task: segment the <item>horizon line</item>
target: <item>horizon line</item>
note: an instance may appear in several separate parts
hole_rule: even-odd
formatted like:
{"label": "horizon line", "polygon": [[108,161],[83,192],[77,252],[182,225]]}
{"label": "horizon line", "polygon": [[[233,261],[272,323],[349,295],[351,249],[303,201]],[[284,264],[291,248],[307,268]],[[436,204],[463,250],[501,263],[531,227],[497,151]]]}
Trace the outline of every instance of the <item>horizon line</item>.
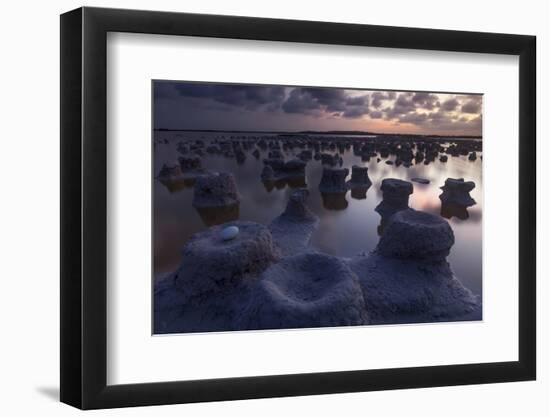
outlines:
{"label": "horizon line", "polygon": [[227,129],[196,129],[174,128],[153,128],[153,131],[171,131],[194,132],[209,132],[242,133],[261,133],[290,134],[294,135],[303,134],[337,134],[358,135],[356,136],[365,135],[390,136],[415,136],[434,137],[473,138],[482,139],[483,135],[449,135],[433,134],[411,133],[380,133],[368,131],[352,130],[336,130],[318,131],[312,130],[290,131],[262,130],[249,130]]}

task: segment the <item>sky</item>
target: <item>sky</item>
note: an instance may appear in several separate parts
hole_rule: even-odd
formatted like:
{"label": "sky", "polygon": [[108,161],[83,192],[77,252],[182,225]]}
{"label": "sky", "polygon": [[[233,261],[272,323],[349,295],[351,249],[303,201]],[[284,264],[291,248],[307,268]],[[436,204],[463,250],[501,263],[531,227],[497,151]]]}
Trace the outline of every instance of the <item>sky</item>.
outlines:
{"label": "sky", "polygon": [[153,81],[155,129],[230,130],[243,131],[301,131],[356,130],[380,133],[396,133],[482,136],[482,95],[395,91],[309,87],[292,87],[272,85],[259,85],[158,81]]}

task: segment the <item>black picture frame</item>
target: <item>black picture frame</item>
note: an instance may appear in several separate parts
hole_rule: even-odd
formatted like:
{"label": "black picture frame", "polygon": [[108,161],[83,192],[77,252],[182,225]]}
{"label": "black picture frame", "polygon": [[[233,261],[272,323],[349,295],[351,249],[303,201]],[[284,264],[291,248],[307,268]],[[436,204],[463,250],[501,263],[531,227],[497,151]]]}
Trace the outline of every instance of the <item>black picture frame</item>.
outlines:
{"label": "black picture frame", "polygon": [[[536,38],[532,36],[273,19],[95,8],[84,7],[61,15],[61,381],[61,401],[82,409],[89,409],[322,394],[532,380],[536,378],[536,83]],[[519,56],[519,155],[519,361],[488,363],[265,376],[119,385],[107,386],[107,287],[106,283],[107,205],[107,182],[106,41],[108,32],[121,32],[276,41],[500,54]]]}

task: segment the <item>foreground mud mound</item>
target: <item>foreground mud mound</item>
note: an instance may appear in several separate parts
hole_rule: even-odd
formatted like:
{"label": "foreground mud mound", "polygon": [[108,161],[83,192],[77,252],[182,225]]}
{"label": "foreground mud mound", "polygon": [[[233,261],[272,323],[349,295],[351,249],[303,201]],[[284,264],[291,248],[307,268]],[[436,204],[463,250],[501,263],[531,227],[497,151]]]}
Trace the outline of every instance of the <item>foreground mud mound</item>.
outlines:
{"label": "foreground mud mound", "polygon": [[[186,294],[186,298],[190,301],[199,301],[218,292],[234,288],[246,280],[254,277],[265,269],[278,258],[278,252],[273,243],[271,234],[267,227],[257,223],[240,221],[225,224],[224,226],[214,226],[203,232],[196,234],[184,247],[182,253],[182,264],[175,276],[175,285]],[[230,240],[224,239],[224,231],[230,225],[238,227],[238,235]]]}
{"label": "foreground mud mound", "polygon": [[239,327],[246,329],[262,329],[319,327],[368,324],[368,317],[360,285],[357,277],[342,259],[319,253],[309,253],[286,258],[265,271],[257,287],[252,296],[250,304],[241,317]]}
{"label": "foreground mud mound", "polygon": [[398,212],[392,216],[386,226],[384,235],[381,238],[377,247],[377,251],[384,256],[391,258],[442,261],[447,257],[455,241],[453,232],[448,222],[440,217],[424,212],[411,209],[407,209]]}
{"label": "foreground mud mound", "polygon": [[257,223],[237,221],[215,226],[194,235],[183,248],[181,265],[171,276],[155,284],[155,333],[199,332],[262,329],[278,329],[377,324],[475,320],[481,319],[481,301],[455,277],[446,258],[454,243],[454,235],[447,221],[435,215],[406,208],[391,216],[376,248],[372,253],[359,255],[351,259],[335,257],[317,251],[309,246],[309,240],[319,221],[306,205],[307,190],[296,190],[291,194],[285,211],[267,227]]}
{"label": "foreground mud mound", "polygon": [[446,221],[437,216],[411,209],[407,209],[392,216],[376,249],[370,256],[359,256],[350,261],[350,266],[359,278],[363,289],[367,309],[372,324],[385,324],[423,322],[472,320],[481,320],[481,309],[480,300],[467,289],[454,275],[446,259],[454,242],[453,232]]}

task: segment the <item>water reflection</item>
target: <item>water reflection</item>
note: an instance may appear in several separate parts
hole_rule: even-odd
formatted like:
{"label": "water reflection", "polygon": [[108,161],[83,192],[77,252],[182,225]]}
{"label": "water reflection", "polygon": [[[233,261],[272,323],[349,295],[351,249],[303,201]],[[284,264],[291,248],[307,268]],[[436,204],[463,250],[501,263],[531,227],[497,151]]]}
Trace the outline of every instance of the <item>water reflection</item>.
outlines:
{"label": "water reflection", "polygon": [[186,188],[192,188],[195,183],[195,178],[188,178],[184,179],[180,179],[176,181],[171,181],[159,180],[160,183],[166,187],[166,189],[172,193],[176,193]]}
{"label": "water reflection", "polygon": [[342,193],[321,193],[322,200],[324,208],[328,210],[345,210],[348,206],[348,202],[346,198],[346,192]]}
{"label": "water reflection", "polygon": [[356,187],[351,189],[351,197],[357,200],[367,199],[367,192],[369,188],[370,187]]}
{"label": "water reflection", "polygon": [[274,189],[281,190],[287,187],[294,189],[297,188],[306,188],[307,186],[306,180],[305,176],[303,177],[291,177],[282,179],[266,181],[267,180],[263,180],[262,183],[266,191],[269,192],[273,191]]}
{"label": "water reflection", "polygon": [[442,204],[440,213],[442,217],[449,219],[456,217],[461,220],[467,220],[469,217],[469,215],[467,207],[453,204]]}
{"label": "water reflection", "polygon": [[455,205],[443,204],[441,206],[440,215],[443,217],[448,219],[453,222],[457,220],[467,220],[471,223],[479,223],[481,220],[481,209],[474,207],[467,207]]}
{"label": "water reflection", "polygon": [[204,224],[208,227],[221,224],[239,219],[239,210],[240,204],[232,204],[234,205],[215,207],[195,207],[201,218]]}

